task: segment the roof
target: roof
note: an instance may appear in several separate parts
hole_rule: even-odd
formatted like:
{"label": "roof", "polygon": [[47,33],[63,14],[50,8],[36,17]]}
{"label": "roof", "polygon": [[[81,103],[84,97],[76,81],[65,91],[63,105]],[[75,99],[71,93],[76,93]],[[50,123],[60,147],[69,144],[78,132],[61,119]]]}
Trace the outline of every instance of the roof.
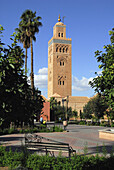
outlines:
{"label": "roof", "polygon": [[61,97],[58,93],[54,93],[51,97]]}
{"label": "roof", "polygon": [[49,100],[45,97],[46,96],[41,95],[44,100],[47,101]]}
{"label": "roof", "polygon": [[87,103],[90,99],[89,97],[81,96],[69,96],[69,102],[74,103],[85,103],[83,102]]}
{"label": "roof", "polygon": [[61,22],[57,22],[56,25],[60,25],[64,26],[65,25]]}

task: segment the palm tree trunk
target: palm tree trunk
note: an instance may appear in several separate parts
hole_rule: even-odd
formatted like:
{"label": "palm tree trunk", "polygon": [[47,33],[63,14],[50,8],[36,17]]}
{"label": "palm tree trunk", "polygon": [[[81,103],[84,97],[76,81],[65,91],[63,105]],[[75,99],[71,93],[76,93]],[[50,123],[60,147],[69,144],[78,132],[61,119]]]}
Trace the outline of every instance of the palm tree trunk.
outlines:
{"label": "palm tree trunk", "polygon": [[30,38],[31,50],[31,84],[32,92],[33,94],[34,86],[34,79],[33,66],[33,49],[32,38]]}
{"label": "palm tree trunk", "polygon": [[25,77],[27,74],[27,48],[26,46],[26,50],[25,61]]}

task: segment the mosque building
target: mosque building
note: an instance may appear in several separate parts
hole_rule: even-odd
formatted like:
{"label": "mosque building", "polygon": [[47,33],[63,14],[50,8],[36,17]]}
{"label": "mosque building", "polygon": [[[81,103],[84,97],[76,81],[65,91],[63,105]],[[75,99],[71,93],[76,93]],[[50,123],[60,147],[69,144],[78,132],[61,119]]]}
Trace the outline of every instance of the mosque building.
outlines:
{"label": "mosque building", "polygon": [[78,115],[81,113],[79,112],[83,112],[83,106],[91,99],[87,97],[73,96],[72,95],[72,39],[70,38],[66,38],[66,25],[63,25],[65,24],[61,22],[60,16],[59,15],[58,21],[53,28],[53,37],[49,40],[48,45],[48,99],[52,98],[50,97],[55,97],[55,99],[63,105],[63,104],[69,107],[72,107],[72,110],[74,110],[78,111]]}

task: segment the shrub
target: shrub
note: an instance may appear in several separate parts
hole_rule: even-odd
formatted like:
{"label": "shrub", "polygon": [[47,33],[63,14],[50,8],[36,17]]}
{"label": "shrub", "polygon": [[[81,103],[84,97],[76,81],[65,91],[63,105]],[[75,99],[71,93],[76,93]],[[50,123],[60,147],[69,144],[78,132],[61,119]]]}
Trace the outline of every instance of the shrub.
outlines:
{"label": "shrub", "polygon": [[56,131],[54,132],[62,132],[64,130],[61,128],[59,127],[61,126],[57,127],[59,126],[55,126],[54,130]]}
{"label": "shrub", "polygon": [[46,125],[41,125],[38,127],[31,128],[27,128],[23,129],[25,128],[21,129],[22,128],[18,129],[13,129],[15,128],[7,129],[3,129],[5,130],[0,129],[0,135],[12,134],[17,133],[17,134],[20,133],[30,133],[45,132],[51,132],[56,131],[57,132],[61,132],[64,130],[62,128],[55,126],[53,130],[53,127],[49,129],[49,128],[46,127]]}
{"label": "shrub", "polygon": [[111,127],[114,127],[114,123],[113,124],[112,122]]}
{"label": "shrub", "polygon": [[8,129],[8,134],[13,134],[11,133],[15,134],[13,133],[18,133],[18,130],[13,128],[9,128],[11,129]]}
{"label": "shrub", "polygon": [[68,124],[79,124],[79,121],[75,120],[71,121],[69,121]]}
{"label": "shrub", "polygon": [[79,125],[86,125],[86,122],[84,121],[80,121]]}
{"label": "shrub", "polygon": [[44,169],[49,170],[58,170],[65,169],[63,170],[82,169],[90,170],[94,169],[95,170],[100,169],[98,170],[107,169],[114,169],[114,163],[113,165],[114,160],[114,156],[108,157],[98,156],[84,156],[76,155],[70,158],[63,157],[60,155],[57,157],[50,157],[49,155],[45,156],[40,156],[34,153],[35,154],[30,154],[24,146],[21,147],[21,151],[19,152],[15,151],[14,153],[10,148],[7,152],[5,147],[0,146],[0,166],[5,167],[3,166],[7,166],[11,169],[14,169],[18,167],[33,168],[33,170],[39,169],[42,170]]}

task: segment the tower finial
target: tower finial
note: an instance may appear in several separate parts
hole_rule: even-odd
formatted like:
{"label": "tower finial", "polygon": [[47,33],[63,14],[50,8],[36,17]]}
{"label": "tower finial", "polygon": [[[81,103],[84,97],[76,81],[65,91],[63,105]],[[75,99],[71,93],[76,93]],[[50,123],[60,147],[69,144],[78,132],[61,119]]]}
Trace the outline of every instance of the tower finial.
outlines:
{"label": "tower finial", "polygon": [[58,21],[60,22],[61,21],[60,17],[60,13],[59,16]]}

